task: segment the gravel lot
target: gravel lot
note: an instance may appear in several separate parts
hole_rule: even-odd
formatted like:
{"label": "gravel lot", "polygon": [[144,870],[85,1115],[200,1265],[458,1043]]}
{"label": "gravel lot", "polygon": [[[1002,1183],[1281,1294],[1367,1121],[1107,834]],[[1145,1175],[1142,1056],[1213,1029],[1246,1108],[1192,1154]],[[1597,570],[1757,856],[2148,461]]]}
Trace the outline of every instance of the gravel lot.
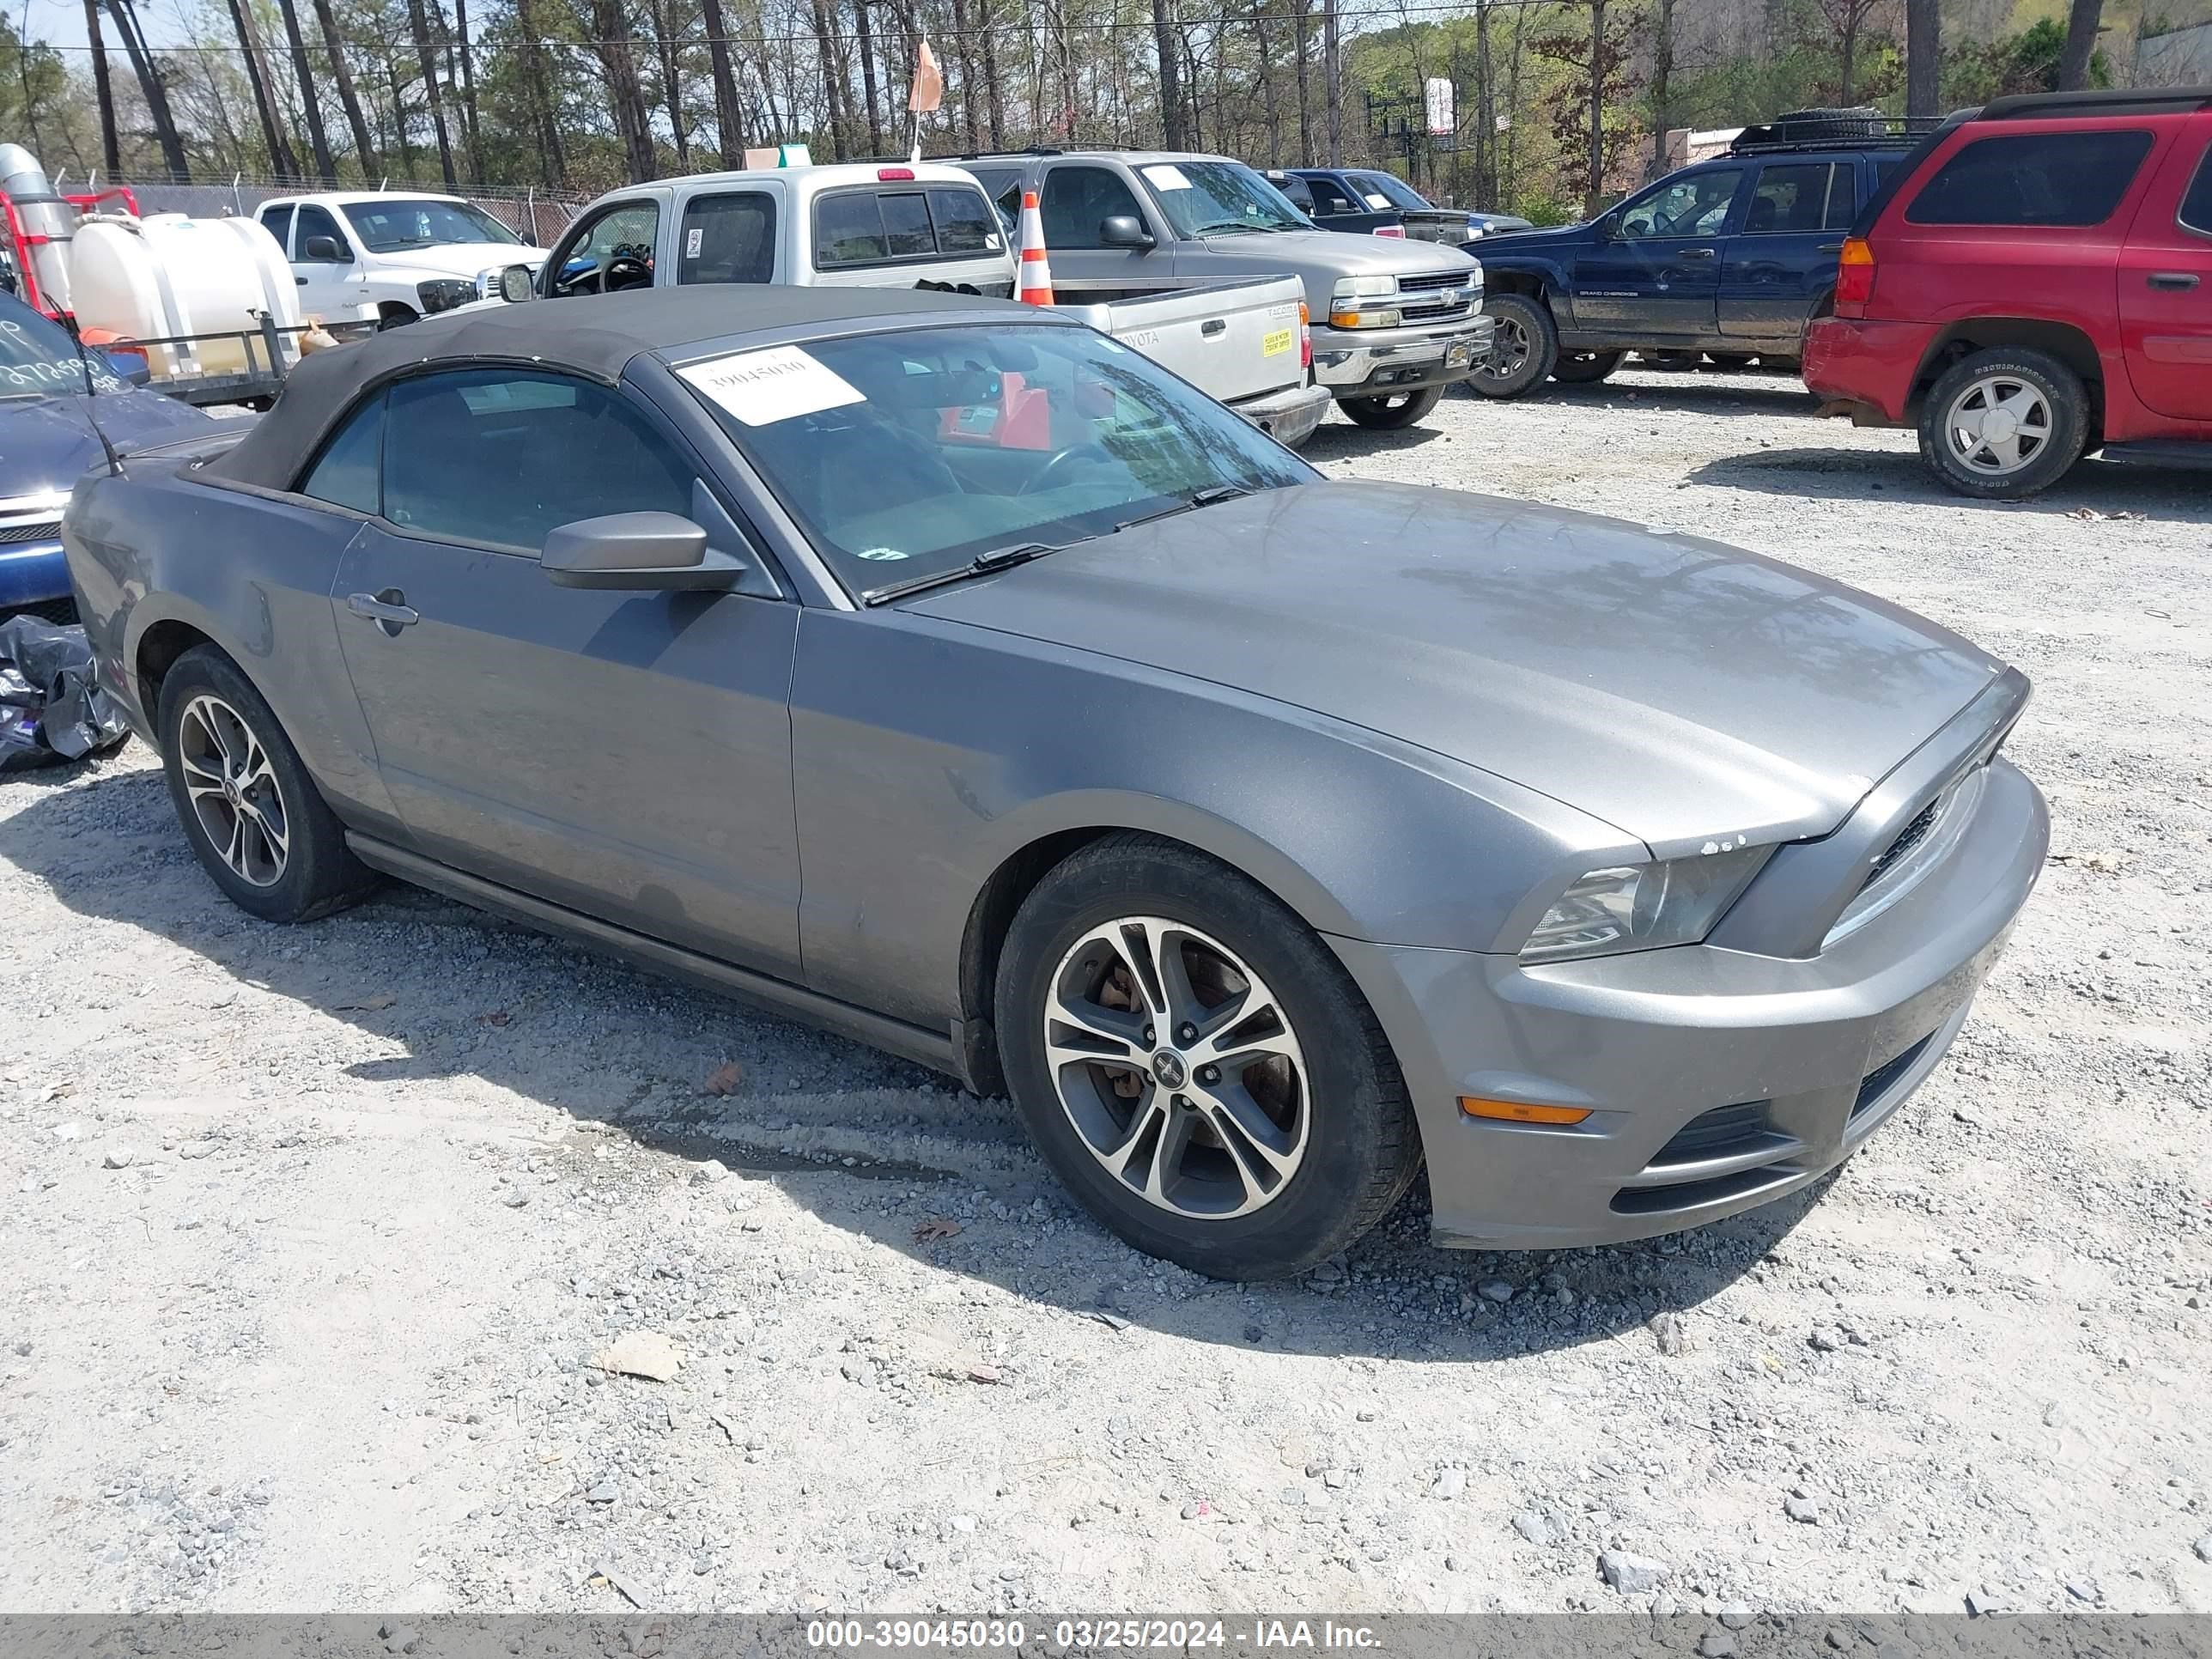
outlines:
{"label": "gravel lot", "polygon": [[[2039,695],[2011,749],[2052,799],[2053,862],[1953,1057],[1869,1148],[1817,1193],[1707,1231],[1647,1245],[1521,1257],[1432,1252],[1419,1193],[1346,1260],[1290,1286],[1226,1287],[1138,1257],[1062,1203],[1002,1102],[968,1098],[906,1064],[660,983],[407,890],[310,927],[267,927],[224,903],[190,860],[148,752],[0,782],[0,928],[11,986],[0,1077],[0,1507],[8,1608],[26,1609],[1370,1609],[1703,1608],[2212,1610],[2212,481],[2096,465],[2027,506],[1966,505],[1925,477],[1909,437],[1816,422],[1792,380],[1637,373],[1503,407],[1455,397],[1412,434],[1325,427],[1310,453],[1331,472],[1488,489],[1705,533],[1812,566],[1928,612],[2026,667]],[[664,1333],[682,1364],[672,1381],[601,1374],[592,1356],[634,1333]]]}

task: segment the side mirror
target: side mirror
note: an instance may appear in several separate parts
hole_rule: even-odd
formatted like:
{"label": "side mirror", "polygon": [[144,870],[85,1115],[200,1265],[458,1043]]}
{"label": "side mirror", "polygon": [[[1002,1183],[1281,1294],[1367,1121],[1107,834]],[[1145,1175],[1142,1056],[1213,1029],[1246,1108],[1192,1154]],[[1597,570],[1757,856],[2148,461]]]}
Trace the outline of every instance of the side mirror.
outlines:
{"label": "side mirror", "polygon": [[303,252],[304,258],[310,261],[340,263],[350,263],[337,240],[329,236],[312,236],[307,239]]}
{"label": "side mirror", "polygon": [[131,386],[143,386],[149,385],[152,378],[149,363],[144,355],[131,352],[110,351],[103,354],[106,362],[117,376]]}
{"label": "side mirror", "polygon": [[749,568],[743,559],[709,551],[708,532],[691,520],[662,512],[637,512],[602,516],[559,526],[548,533],[541,551],[541,566],[554,585],[580,588],[651,591],[722,591],[736,586]]}
{"label": "side mirror", "polygon": [[500,272],[498,282],[498,292],[502,299],[510,303],[519,303],[535,298],[535,289],[530,270],[526,266],[517,264],[507,267]]}
{"label": "side mirror", "polygon": [[1155,238],[1146,229],[1139,218],[1130,215],[1116,215],[1105,217],[1099,225],[1099,239],[1105,246],[1137,250],[1148,250],[1156,246]]}

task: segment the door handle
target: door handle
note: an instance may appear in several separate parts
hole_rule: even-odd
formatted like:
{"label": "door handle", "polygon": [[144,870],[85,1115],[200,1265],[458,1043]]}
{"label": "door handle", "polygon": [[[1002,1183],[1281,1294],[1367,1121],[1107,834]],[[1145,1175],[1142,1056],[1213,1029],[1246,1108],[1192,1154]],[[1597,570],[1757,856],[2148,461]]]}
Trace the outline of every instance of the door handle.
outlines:
{"label": "door handle", "polygon": [[1818,245],[1816,252],[1825,254],[1832,253],[1840,254],[1844,245],[1840,242]]}
{"label": "door handle", "polygon": [[308,279],[305,276],[295,276],[295,286],[306,286]]}
{"label": "door handle", "polygon": [[1224,332],[1227,325],[1224,319],[1210,319],[1202,323],[1200,331],[1202,337],[1209,338],[1217,337]]}
{"label": "door handle", "polygon": [[356,593],[349,595],[346,602],[349,611],[355,617],[375,623],[387,636],[396,637],[399,630],[419,621],[419,612],[404,603],[404,594],[397,589],[386,589],[378,594]]}
{"label": "door handle", "polygon": [[1709,247],[1689,247],[1680,251],[1678,257],[1682,259],[1709,260],[1715,257],[1715,251]]}
{"label": "door handle", "polygon": [[2185,290],[2193,289],[2199,286],[2200,278],[2197,274],[2180,272],[2151,272],[2147,278],[2148,285],[2154,289],[2164,290]]}

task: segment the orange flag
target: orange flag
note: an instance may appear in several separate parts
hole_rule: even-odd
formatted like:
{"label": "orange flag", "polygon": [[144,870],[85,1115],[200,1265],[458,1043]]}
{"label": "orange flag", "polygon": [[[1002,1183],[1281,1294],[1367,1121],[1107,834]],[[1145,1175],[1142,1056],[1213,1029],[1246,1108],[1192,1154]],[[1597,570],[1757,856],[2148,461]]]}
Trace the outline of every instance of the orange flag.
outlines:
{"label": "orange flag", "polygon": [[937,111],[940,107],[945,85],[942,70],[926,38],[920,40],[908,106],[909,112],[918,113]]}

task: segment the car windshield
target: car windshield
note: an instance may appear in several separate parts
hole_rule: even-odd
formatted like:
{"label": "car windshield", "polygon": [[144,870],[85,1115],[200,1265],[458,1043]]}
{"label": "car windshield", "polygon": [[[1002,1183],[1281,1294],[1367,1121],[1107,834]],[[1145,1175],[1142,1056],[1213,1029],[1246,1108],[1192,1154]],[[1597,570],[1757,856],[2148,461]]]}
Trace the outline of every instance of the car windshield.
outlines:
{"label": "car windshield", "polygon": [[1375,205],[1371,198],[1379,195],[1390,205],[1401,209],[1420,210],[1431,209],[1431,204],[1410,185],[1389,173],[1380,172],[1360,172],[1350,175],[1363,194],[1370,198],[1370,206]]}
{"label": "car windshield", "polygon": [[1152,191],[1161,209],[1179,235],[1185,237],[1242,232],[1298,231],[1312,228],[1310,222],[1282,193],[1249,167],[1232,161],[1183,161],[1144,165],[1136,169]]}
{"label": "car windshield", "polygon": [[1048,549],[1109,534],[1129,521],[1234,495],[1310,483],[1320,476],[1244,421],[1109,337],[1079,327],[994,323],[877,333],[748,350],[714,358],[678,371],[849,588],[857,595],[965,568],[980,557],[1040,544]]}
{"label": "car windshield", "polygon": [[343,210],[366,247],[376,252],[447,244],[487,243],[520,246],[520,238],[484,211],[469,204],[420,198],[395,198],[349,204]]}
{"label": "car windshield", "polygon": [[[15,298],[0,295],[0,399],[33,398],[59,393],[82,393],[85,387],[85,368],[67,331],[58,324]],[[96,349],[87,353],[96,389],[104,392],[118,391],[123,384]]]}

